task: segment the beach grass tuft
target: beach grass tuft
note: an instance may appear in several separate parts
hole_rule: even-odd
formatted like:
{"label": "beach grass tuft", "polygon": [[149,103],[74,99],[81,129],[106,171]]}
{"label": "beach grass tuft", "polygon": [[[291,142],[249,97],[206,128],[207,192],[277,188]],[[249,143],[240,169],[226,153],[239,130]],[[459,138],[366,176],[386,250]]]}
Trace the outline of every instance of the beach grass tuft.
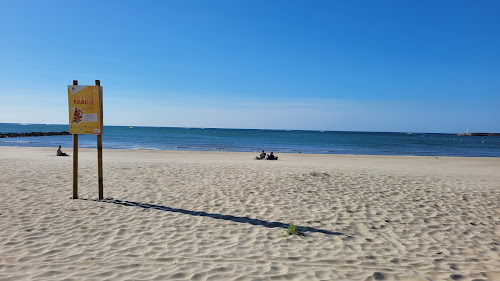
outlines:
{"label": "beach grass tuft", "polygon": [[286,231],[286,232],[288,235],[292,235],[305,236],[305,232],[306,227],[304,227],[301,229],[298,228],[300,227],[292,223],[289,223],[288,227]]}

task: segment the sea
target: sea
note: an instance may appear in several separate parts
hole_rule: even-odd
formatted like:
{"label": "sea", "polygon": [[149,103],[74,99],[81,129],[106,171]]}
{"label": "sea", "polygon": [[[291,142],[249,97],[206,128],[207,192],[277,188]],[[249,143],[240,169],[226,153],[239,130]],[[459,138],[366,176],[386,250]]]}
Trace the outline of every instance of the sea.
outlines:
{"label": "sea", "polygon": [[[362,132],[340,131],[288,130],[242,129],[170,127],[152,127],[104,126],[103,132],[103,149],[127,149],[212,151],[251,152],[272,151],[276,154],[287,153],[381,155],[449,156],[476,157],[500,157],[500,137],[460,136],[456,134],[409,132]],[[0,138],[0,146],[37,147],[54,147],[54,151],[60,145],[67,150],[72,147],[72,135],[57,136]],[[69,131],[69,125],[39,124],[28,124],[0,123],[0,133],[47,132]],[[79,135],[79,148],[96,148],[96,135]]]}

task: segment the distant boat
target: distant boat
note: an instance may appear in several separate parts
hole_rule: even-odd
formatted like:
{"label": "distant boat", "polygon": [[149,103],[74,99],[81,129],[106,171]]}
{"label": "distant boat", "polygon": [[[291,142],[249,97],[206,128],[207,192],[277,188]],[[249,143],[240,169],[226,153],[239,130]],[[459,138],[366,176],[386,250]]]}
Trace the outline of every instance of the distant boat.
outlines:
{"label": "distant boat", "polygon": [[129,128],[133,128],[131,125]]}

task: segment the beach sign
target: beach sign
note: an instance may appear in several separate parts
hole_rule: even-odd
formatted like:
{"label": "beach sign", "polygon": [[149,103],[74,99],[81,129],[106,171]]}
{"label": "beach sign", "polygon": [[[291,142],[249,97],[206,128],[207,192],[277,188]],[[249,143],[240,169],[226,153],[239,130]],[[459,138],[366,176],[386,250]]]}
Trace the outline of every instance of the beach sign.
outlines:
{"label": "beach sign", "polygon": [[95,80],[95,86],[90,86],[78,85],[78,80],[73,80],[73,85],[68,86],[69,123],[70,131],[73,137],[73,199],[78,199],[78,134],[92,134],[96,135],[97,142],[98,162],[98,196],[99,200],[103,200],[103,176],[102,153],[103,115],[103,89],[100,85],[100,80]]}
{"label": "beach sign", "polygon": [[101,109],[102,103],[102,86],[69,85],[68,88],[69,122],[69,132],[72,134],[89,134],[100,135],[103,133],[102,122],[102,113]]}

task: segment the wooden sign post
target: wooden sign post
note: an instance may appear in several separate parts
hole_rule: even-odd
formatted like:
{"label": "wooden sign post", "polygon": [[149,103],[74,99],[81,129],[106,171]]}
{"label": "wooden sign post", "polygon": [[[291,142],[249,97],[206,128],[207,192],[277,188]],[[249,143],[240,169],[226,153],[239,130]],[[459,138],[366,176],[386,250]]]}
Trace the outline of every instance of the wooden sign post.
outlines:
{"label": "wooden sign post", "polygon": [[100,80],[95,80],[95,86],[79,86],[77,80],[73,80],[73,85],[68,86],[69,119],[70,133],[73,134],[73,199],[78,199],[78,134],[93,134],[97,135],[98,169],[98,196],[99,200],[103,200],[103,178],[102,155],[103,111],[103,91],[100,85]]}
{"label": "wooden sign post", "polygon": [[102,140],[103,118],[103,106],[102,89],[100,86],[100,80],[95,80],[95,85],[100,87],[99,88],[99,100],[100,120],[101,133],[97,135],[97,139],[98,161],[98,194],[99,200],[103,200],[103,177],[102,156]]}
{"label": "wooden sign post", "polygon": [[[78,140],[78,134],[73,134],[73,199],[78,199],[78,145],[79,147]],[[78,85],[78,80],[73,80],[73,85]]]}

